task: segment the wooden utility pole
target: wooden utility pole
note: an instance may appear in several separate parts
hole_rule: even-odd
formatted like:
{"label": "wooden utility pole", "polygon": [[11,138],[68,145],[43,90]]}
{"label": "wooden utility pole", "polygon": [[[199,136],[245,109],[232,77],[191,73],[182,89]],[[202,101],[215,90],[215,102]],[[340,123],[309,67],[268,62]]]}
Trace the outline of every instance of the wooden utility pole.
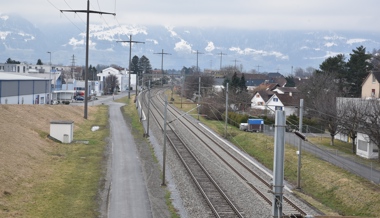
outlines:
{"label": "wooden utility pole", "polygon": [[217,55],[220,55],[220,71],[222,68],[222,56],[224,55],[228,55],[226,54],[225,54],[221,52]]}
{"label": "wooden utility pole", "polygon": [[[172,55],[169,53],[164,53],[164,52],[163,48],[161,53],[153,53],[156,54],[161,54],[162,55],[161,66],[161,73],[163,76],[164,78],[163,64],[163,55]],[[163,77],[161,80],[162,83],[161,84],[163,87]]]}
{"label": "wooden utility pole", "polygon": [[[129,48],[130,46],[129,53],[129,68],[128,66],[129,73],[129,77],[128,81],[129,79],[128,90],[128,97],[130,100],[130,90],[131,74],[131,49],[132,43],[141,43],[145,44],[145,42],[133,41],[132,40],[132,35],[130,35],[130,39],[126,41],[116,41],[119,42],[123,42],[121,43],[128,42],[129,44]],[[138,81],[137,76],[138,72],[134,72],[136,73],[136,99],[137,97],[137,83]]]}
{"label": "wooden utility pole", "polygon": [[81,13],[85,13],[87,14],[87,18],[86,37],[86,60],[85,79],[85,89],[84,108],[84,118],[87,119],[88,105],[88,74],[89,68],[88,70],[89,44],[89,18],[90,13],[101,14],[101,15],[105,14],[116,15],[115,13],[109,13],[105,12],[97,11],[90,10],[90,2],[91,1],[87,0],[87,10],[59,10],[62,12],[68,12]]}
{"label": "wooden utility pole", "polygon": [[199,54],[203,54],[205,53],[198,52],[198,49],[195,53],[197,56],[196,65],[196,69],[197,73],[199,73],[198,60],[198,56]]}

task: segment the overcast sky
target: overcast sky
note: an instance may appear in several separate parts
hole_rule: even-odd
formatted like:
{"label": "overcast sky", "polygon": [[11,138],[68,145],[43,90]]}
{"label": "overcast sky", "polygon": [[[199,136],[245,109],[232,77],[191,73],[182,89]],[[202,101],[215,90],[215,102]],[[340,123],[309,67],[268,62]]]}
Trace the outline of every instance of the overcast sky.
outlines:
{"label": "overcast sky", "polygon": [[[116,13],[116,18],[110,15],[99,16],[95,14],[91,15],[91,23],[97,23],[101,22],[109,24],[162,25],[176,26],[219,27],[228,27],[258,30],[268,29],[275,30],[361,30],[380,31],[379,13],[380,5],[380,0],[228,0],[130,0],[90,0],[91,10]],[[61,14],[59,10],[85,10],[87,6],[87,0],[0,0],[1,4],[0,13],[17,13],[37,25],[44,22],[57,23],[84,22],[85,14],[76,15],[72,13]]]}

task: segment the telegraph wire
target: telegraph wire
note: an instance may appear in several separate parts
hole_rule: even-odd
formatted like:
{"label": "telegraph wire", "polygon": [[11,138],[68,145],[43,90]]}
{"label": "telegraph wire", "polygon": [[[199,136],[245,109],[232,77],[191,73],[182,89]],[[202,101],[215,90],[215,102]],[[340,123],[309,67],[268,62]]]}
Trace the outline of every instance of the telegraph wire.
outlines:
{"label": "telegraph wire", "polygon": [[[76,25],[70,18],[67,17],[69,16],[65,16],[67,15],[63,13],[59,13],[62,15],[63,14],[67,20],[71,22],[80,32],[83,32],[83,30]],[[47,0],[53,7],[59,11],[61,10],[55,6],[52,2],[49,1],[51,0]]]}

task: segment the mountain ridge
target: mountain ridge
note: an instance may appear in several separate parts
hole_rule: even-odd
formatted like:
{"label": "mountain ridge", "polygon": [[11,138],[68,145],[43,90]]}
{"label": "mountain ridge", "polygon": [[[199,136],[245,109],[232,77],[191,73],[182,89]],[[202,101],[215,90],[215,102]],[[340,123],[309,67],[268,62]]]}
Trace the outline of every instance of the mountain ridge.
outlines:
{"label": "mountain ridge", "polygon": [[[128,65],[129,53],[129,43],[116,43],[122,40],[128,41],[131,34],[133,41],[140,41],[145,43],[132,44],[132,56],[136,55],[140,57],[144,55],[149,58],[153,68],[160,69],[162,63],[164,69],[178,69],[197,65],[202,69],[218,69],[227,66],[236,66],[246,72],[255,70],[288,74],[294,69],[299,67],[304,69],[308,67],[318,68],[325,58],[339,54],[344,54],[349,60],[349,54],[353,50],[362,45],[370,52],[374,49],[380,49],[380,43],[377,39],[376,32],[348,31],[281,31],[257,30],[253,31],[233,29],[157,26],[121,25],[106,25],[90,24],[90,44],[89,63],[93,65],[102,64],[106,65],[115,64],[124,67]],[[48,50],[52,53],[52,63],[66,65],[85,65],[85,29],[79,28],[80,24],[63,24],[38,27],[20,16],[0,14],[0,47],[3,51],[0,55],[0,60],[5,61],[9,58],[23,62],[36,63],[39,58],[45,63],[49,62]],[[171,55],[158,55],[163,51]]]}

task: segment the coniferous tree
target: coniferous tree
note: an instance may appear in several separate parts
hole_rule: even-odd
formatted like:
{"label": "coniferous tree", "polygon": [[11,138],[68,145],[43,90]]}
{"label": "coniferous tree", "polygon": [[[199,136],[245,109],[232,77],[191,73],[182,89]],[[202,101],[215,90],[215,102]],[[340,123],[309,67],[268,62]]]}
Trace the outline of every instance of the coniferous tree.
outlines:
{"label": "coniferous tree", "polygon": [[285,87],[295,87],[295,84],[294,77],[290,75],[290,76],[285,77],[286,81],[286,83]]}
{"label": "coniferous tree", "polygon": [[350,92],[353,97],[360,97],[361,95],[361,87],[362,83],[367,76],[369,72],[369,71],[373,69],[373,66],[370,61],[371,59],[371,54],[367,54],[366,52],[366,48],[362,46],[356,48],[356,50],[352,50],[353,52],[354,53],[350,54],[350,59],[347,64],[349,73],[349,77],[347,79],[348,83],[351,84],[351,92]]}
{"label": "coniferous tree", "polygon": [[40,60],[42,59],[38,59],[37,63],[35,64],[38,65],[43,65],[42,61]]}
{"label": "coniferous tree", "polygon": [[14,60],[13,60],[10,58],[8,58],[6,62],[8,64],[20,64],[21,62]]}
{"label": "coniferous tree", "polygon": [[132,71],[131,74],[138,74],[139,72],[139,60],[138,56],[134,56],[131,61],[131,67],[130,71]]}
{"label": "coniferous tree", "polygon": [[237,78],[237,73],[235,72],[232,77],[231,79],[231,83],[230,85],[231,89],[234,89],[235,91],[236,93],[239,87],[239,81],[240,81],[238,77]]}
{"label": "coniferous tree", "polygon": [[143,73],[150,74],[152,73],[152,67],[149,60],[146,56],[143,55],[139,60],[139,68]]}
{"label": "coniferous tree", "polygon": [[247,89],[245,77],[243,73],[239,81],[239,84],[240,92],[244,92],[248,90]]}

